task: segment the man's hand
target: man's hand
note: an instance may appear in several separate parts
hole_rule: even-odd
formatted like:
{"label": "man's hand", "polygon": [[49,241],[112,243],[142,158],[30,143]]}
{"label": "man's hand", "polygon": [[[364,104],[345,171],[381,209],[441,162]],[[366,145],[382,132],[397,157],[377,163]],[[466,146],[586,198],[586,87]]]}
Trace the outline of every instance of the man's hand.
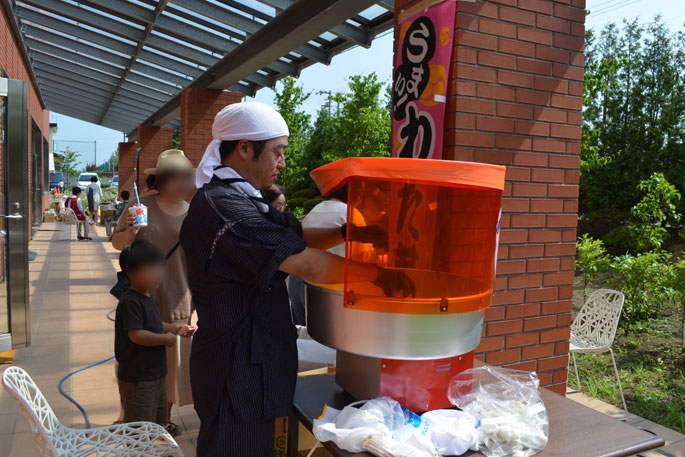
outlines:
{"label": "man's hand", "polygon": [[352,224],[347,224],[349,235],[349,240],[362,243],[369,243],[373,245],[373,247],[381,250],[385,252],[389,251],[389,241],[387,232],[379,226],[359,226]]}
{"label": "man's hand", "polygon": [[409,296],[414,297],[416,296],[416,289],[414,281],[409,276],[402,272],[395,270],[382,268],[378,267],[379,273],[376,279],[372,283],[382,289],[384,293],[387,297],[400,297],[405,298]]}
{"label": "man's hand", "polygon": [[174,334],[170,332],[164,334],[165,344],[167,347],[171,347],[175,345],[177,340],[177,335]]}

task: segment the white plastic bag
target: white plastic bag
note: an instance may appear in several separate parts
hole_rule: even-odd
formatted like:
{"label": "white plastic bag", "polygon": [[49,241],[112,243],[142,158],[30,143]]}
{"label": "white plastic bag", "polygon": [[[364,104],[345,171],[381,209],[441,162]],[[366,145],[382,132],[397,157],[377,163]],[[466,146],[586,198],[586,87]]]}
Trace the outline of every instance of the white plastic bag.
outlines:
{"label": "white plastic bag", "polygon": [[488,366],[484,366],[464,371],[451,380],[448,393],[449,400],[456,406],[479,419],[478,437],[479,451],[488,457],[529,457],[541,451],[547,443],[548,435],[548,420],[545,406],[538,393],[539,381],[535,373]]}
{"label": "white plastic bag", "polygon": [[478,433],[477,429],[479,422],[477,418],[470,414],[465,412],[454,410],[435,410],[424,413],[422,417],[430,426],[432,434],[432,441],[441,455],[461,455],[470,450],[478,451]]}
{"label": "white plastic bag", "polygon": [[342,449],[352,452],[368,451],[380,457],[391,455],[398,457],[437,457],[438,453],[432,442],[428,424],[420,419],[421,417],[401,407],[398,402],[384,397],[368,401],[359,409],[348,405],[341,412],[327,406],[322,417],[314,420],[312,432],[320,442],[333,441]]}

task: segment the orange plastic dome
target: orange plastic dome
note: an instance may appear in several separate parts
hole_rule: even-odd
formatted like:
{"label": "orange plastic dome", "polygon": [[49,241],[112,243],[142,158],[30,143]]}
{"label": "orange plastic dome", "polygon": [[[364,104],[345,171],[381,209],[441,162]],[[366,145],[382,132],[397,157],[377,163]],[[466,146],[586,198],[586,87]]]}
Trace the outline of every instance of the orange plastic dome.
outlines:
{"label": "orange plastic dome", "polygon": [[[347,240],[347,252],[344,306],[362,310],[391,313],[414,314],[464,313],[482,310],[490,305],[494,279],[502,196],[505,178],[505,167],[476,163],[434,160],[391,158],[348,158],[315,169],[310,173],[322,193],[326,195],[348,183],[348,223],[358,226],[375,226],[387,233],[388,247]],[[368,263],[402,272],[412,279],[416,288],[416,297],[388,297],[374,284],[349,282],[350,270],[356,268],[357,262]]]}

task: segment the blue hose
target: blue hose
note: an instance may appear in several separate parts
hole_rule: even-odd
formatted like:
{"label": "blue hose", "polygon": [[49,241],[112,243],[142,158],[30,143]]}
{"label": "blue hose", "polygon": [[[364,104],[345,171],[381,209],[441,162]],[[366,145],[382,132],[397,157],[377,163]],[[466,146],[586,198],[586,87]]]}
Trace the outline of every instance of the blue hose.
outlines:
{"label": "blue hose", "polygon": [[[73,375],[80,372],[85,370],[105,363],[115,358],[115,356],[111,356],[103,360],[90,364],[86,366],[73,371],[64,376],[58,383],[58,389],[60,393],[77,407],[81,412],[84,418],[85,422],[85,428],[88,429],[90,428],[90,424],[89,417],[86,411],[81,404],[80,404],[72,397],[63,390],[63,383],[69,378]],[[107,319],[114,322],[116,320],[110,316],[116,311],[116,307],[107,313]]]}

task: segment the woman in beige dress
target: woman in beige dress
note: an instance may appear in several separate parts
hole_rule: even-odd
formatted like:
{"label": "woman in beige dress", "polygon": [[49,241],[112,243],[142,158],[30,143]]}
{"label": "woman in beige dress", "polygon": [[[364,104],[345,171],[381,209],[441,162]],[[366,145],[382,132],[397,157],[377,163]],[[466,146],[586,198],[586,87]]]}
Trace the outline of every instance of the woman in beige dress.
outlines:
{"label": "woman in beige dress", "polygon": [[[178,244],[181,225],[188,211],[187,199],[195,192],[194,177],[194,168],[181,150],[171,149],[161,153],[157,162],[157,167],[145,170],[148,188],[157,192],[140,197],[140,202],[148,208],[148,227],[133,227],[134,219],[130,214],[129,207],[138,203],[133,197],[119,220],[112,238],[113,247],[119,251],[134,240],[144,239],[157,245],[165,253],[171,253],[167,262],[167,275],[155,294],[164,321],[173,324],[189,324],[192,316],[191,298],[188,286],[185,256],[182,249]],[[167,391],[170,418],[173,404],[181,406],[192,403],[189,374],[190,339],[181,338],[174,347],[167,347]],[[177,426],[170,422],[166,428],[173,436],[177,431]]]}

